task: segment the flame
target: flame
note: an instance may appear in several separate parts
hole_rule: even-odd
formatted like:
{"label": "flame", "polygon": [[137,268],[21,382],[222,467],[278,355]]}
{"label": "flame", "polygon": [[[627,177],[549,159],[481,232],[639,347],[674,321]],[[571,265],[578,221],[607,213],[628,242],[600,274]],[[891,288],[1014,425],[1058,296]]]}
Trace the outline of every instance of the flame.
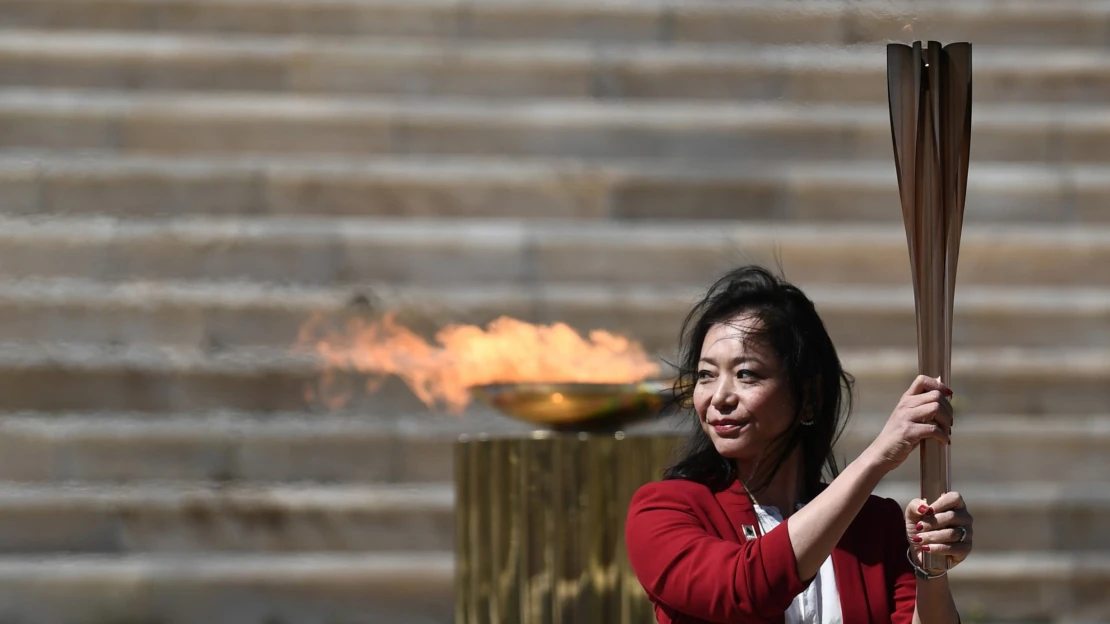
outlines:
{"label": "flame", "polygon": [[302,327],[298,345],[312,350],[324,361],[325,369],[319,392],[311,391],[308,399],[321,401],[330,408],[342,407],[350,400],[354,389],[341,383],[338,372],[353,371],[369,377],[366,388],[372,392],[389,376],[399,377],[423,403],[431,407],[442,405],[457,414],[470,402],[470,387],[496,383],[561,382],[623,383],[642,381],[658,375],[661,369],[636,341],[601,330],[590,331],[586,339],[567,324],[536,325],[507,317],[495,319],[485,329],[472,325],[449,325],[436,332],[434,344],[398,322],[394,312],[376,321],[353,319],[340,329],[330,326],[322,316],[312,319]]}

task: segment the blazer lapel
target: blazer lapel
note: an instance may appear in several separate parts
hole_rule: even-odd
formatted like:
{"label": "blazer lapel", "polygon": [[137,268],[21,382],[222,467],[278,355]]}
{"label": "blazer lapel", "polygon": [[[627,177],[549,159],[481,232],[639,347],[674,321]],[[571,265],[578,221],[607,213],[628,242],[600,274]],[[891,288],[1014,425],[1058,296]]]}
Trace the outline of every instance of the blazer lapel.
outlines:
{"label": "blazer lapel", "polygon": [[746,493],[738,479],[728,489],[717,492],[714,496],[721,507],[733,532],[730,537],[740,544],[748,540],[750,534],[753,530],[756,534],[760,534],[758,520],[750,498]]}
{"label": "blazer lapel", "polygon": [[[832,552],[832,557],[843,621],[847,624],[875,624],[864,577],[864,568],[856,554],[867,539],[866,535],[861,535],[858,523],[853,523]],[[715,498],[723,511],[733,535],[721,535],[725,539],[732,539],[739,543],[747,541],[745,527],[752,527],[757,533],[761,533],[754,507],[742,484],[737,480],[728,489],[715,493]]]}
{"label": "blazer lapel", "polygon": [[[746,493],[741,483],[737,479],[728,489],[715,493],[714,496],[721,508],[733,533],[731,536],[720,536],[724,539],[732,539],[739,543],[744,543],[749,539],[746,535],[754,532],[757,536],[761,534],[758,519],[750,497]],[[772,624],[782,624],[785,620],[785,613],[783,617],[775,619]]]}

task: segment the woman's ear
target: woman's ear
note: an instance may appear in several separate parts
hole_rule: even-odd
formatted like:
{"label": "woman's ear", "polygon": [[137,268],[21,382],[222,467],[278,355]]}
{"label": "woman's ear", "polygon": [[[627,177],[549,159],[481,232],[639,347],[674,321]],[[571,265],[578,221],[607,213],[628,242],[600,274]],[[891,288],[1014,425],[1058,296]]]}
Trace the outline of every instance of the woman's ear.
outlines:
{"label": "woman's ear", "polygon": [[817,407],[820,403],[820,399],[822,395],[820,387],[818,383],[813,383],[804,390],[799,411],[799,422],[803,425],[812,425],[818,412]]}

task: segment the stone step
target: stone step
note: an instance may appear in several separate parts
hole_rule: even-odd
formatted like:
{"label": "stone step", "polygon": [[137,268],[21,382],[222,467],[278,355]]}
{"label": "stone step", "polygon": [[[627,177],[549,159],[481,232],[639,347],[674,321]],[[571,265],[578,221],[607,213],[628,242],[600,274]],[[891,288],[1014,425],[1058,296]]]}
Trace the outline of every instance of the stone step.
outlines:
{"label": "stone step", "polygon": [[[0,417],[0,481],[25,482],[132,482],[136,480],[238,482],[405,483],[449,482],[453,477],[453,445],[459,435],[481,433],[526,434],[534,428],[474,404],[463,417],[415,411],[375,413],[363,411],[249,413],[229,411],[150,413],[94,412],[15,412]],[[1095,432],[1099,424],[1091,424],[1087,429]]]}
{"label": "stone step", "polygon": [[[617,289],[604,285],[573,283],[523,288],[513,285],[421,287],[379,284],[344,287],[304,287],[248,282],[109,282],[57,279],[0,281],[0,343],[64,342],[124,346],[182,346],[213,350],[253,346],[290,347],[308,320],[322,316],[338,321],[356,318],[371,320],[390,310],[402,323],[426,334],[451,323],[485,324],[504,315],[541,325],[562,322],[584,332],[601,329],[633,337],[651,353],[670,354],[675,349],[682,321],[700,293],[686,287],[629,286]],[[953,343],[956,350],[979,347],[1110,348],[1110,290],[1100,289],[965,286],[957,289]],[[816,306],[836,345],[841,349],[916,347],[916,320],[911,286],[802,285]]]}
{"label": "stone step", "polygon": [[[11,89],[0,92],[0,149],[115,150],[123,153],[206,154],[247,154],[278,153],[480,155],[697,160],[859,159],[884,160],[892,157],[889,113],[885,105],[829,105],[786,106],[772,102],[737,103],[713,102],[486,101],[462,99],[406,100],[273,95]],[[1107,161],[1110,130],[1099,107],[1013,104],[975,107],[972,161],[1068,163]]]}
{"label": "stone step", "polygon": [[[476,40],[371,39],[159,33],[81,32],[23,30],[0,32],[0,86],[70,88],[259,91],[298,93],[387,94],[434,97],[453,96],[512,98],[658,98],[887,103],[885,54],[882,46],[871,44],[832,49],[828,46],[674,45],[615,44],[587,45],[577,42],[496,42]],[[1029,47],[976,46],[975,51],[975,102],[1103,102],[1110,93],[1110,64],[1098,49],[1071,48],[1049,49],[1029,55]]]}
{"label": "stone step", "polygon": [[182,553],[134,555],[11,555],[0,557],[0,602],[8,619],[28,624],[103,624],[107,622],[157,622],[164,624],[210,623],[215,624],[334,624],[340,622],[355,624],[450,624],[453,620],[453,564],[450,552],[413,552],[390,554],[355,553],[186,555]]}
{"label": "stone step", "polygon": [[[1110,433],[1110,421],[1104,416],[1065,416],[990,415],[970,413],[958,407],[960,400],[956,398],[957,411],[951,453],[953,482],[958,489],[968,482],[1014,484],[1021,482],[1053,482],[1068,487],[1110,480],[1110,460],[1102,451]],[[837,453],[842,466],[855,459],[878,435],[889,416],[884,412],[881,417],[862,414],[851,419],[837,446]],[[883,483],[893,488],[891,494],[904,503],[916,496],[919,479],[919,463],[916,455],[889,475]],[[1015,485],[1013,491],[1022,489]]]}
{"label": "stone step", "polygon": [[[419,483],[450,482],[453,477],[453,446],[458,436],[466,434],[524,435],[533,429],[473,405],[463,417],[421,413],[371,414],[365,413],[169,413],[163,414],[72,412],[16,412],[0,416],[0,481],[35,483],[87,482],[92,483],[125,483],[139,480],[228,482]],[[1104,450],[1110,442],[1110,416],[1044,416],[980,414],[959,410],[952,454],[954,482],[1005,483],[1051,481],[1064,485],[1110,481],[1110,460]],[[878,435],[887,415],[861,414],[852,417],[836,452],[843,466],[852,460]],[[684,435],[691,427],[684,414],[630,426],[629,434],[652,433]],[[892,484],[914,483],[918,477],[916,464],[912,460],[886,478]]]}
{"label": "stone step", "polygon": [[[977,482],[978,475],[956,475],[953,488],[963,496],[975,519],[974,541],[977,553],[1014,550],[1016,546],[1024,551],[1081,552],[1095,551],[1110,555],[1110,536],[1106,535],[1105,527],[1110,520],[1110,491],[1104,483],[1070,484],[1023,482],[1008,484]],[[883,483],[875,494],[896,499],[904,506],[920,494],[919,483]]]}
{"label": "stone step", "polygon": [[[0,559],[0,598],[13,618],[28,624],[101,624],[106,621],[156,621],[169,624],[203,621],[215,624],[264,624],[278,620],[290,624],[331,624],[335,622],[410,624],[449,624],[452,620],[453,564],[450,554],[411,553],[402,555],[330,554],[304,555],[183,555],[6,556]],[[1110,579],[1110,555],[1103,553],[1048,553],[1015,551],[1007,554],[977,553],[953,571],[953,591],[962,614],[977,621],[1093,622],[1110,620],[1110,603],[1104,590]]]}
{"label": "stone step", "polygon": [[977,553],[952,571],[952,592],[961,613],[969,620],[1010,622],[1031,620],[1050,623],[1101,622],[1110,621],[1110,598],[1105,589],[1110,583],[1110,556],[1105,552],[1071,553],[1039,553],[1016,550],[1008,553]]}
{"label": "stone step", "polygon": [[[240,281],[329,286],[387,283],[417,286],[510,285],[533,287],[567,282],[601,284],[617,288],[634,285],[675,286],[699,290],[728,269],[754,262],[781,268],[787,278],[800,284],[909,285],[909,256],[902,224],[779,224],[727,221],[686,222],[598,222],[586,227],[572,220],[537,221],[468,219],[304,218],[207,218],[168,220],[89,218],[0,219],[0,279],[87,279],[106,282],[135,280]],[[1110,285],[1110,228],[1067,226],[965,226],[963,230],[957,282],[961,286],[1040,286],[1096,288]]]}
{"label": "stone step", "polygon": [[[0,351],[0,409],[57,411],[80,410],[117,410],[142,412],[232,410],[269,412],[302,410],[317,403],[306,398],[320,381],[321,363],[312,355],[263,348],[211,351],[182,348],[115,348],[111,346],[55,343],[34,345],[6,344]],[[952,388],[961,394],[960,410],[971,412],[1044,414],[1063,413],[1103,413],[1110,404],[1110,387],[1104,382],[1110,373],[1110,351],[1085,349],[964,349],[952,355]],[[857,408],[863,412],[887,412],[917,374],[917,350],[840,350],[846,369],[857,377]],[[365,395],[359,390],[365,382],[361,375],[338,374],[332,382],[353,393],[350,406],[375,413],[402,410],[421,411],[421,406],[400,382],[387,382],[382,390]]]}
{"label": "stone step", "polygon": [[[0,349],[0,410],[94,410],[155,412],[229,409],[260,412],[297,411],[317,405],[305,396],[319,382],[320,364],[314,356],[269,348],[234,349],[214,352],[172,347],[123,348],[58,343],[41,345],[3,345]],[[960,410],[975,413],[1020,413],[1024,414],[1103,413],[1110,404],[1110,386],[1104,382],[1110,374],[1110,351],[1094,349],[1005,349],[964,349],[953,354],[953,387],[960,395]],[[892,408],[917,373],[916,349],[840,350],[846,369],[857,378],[857,410],[882,413]],[[377,392],[365,395],[358,391],[366,381],[360,376],[337,375],[334,381],[353,393],[349,407],[379,414],[397,410],[420,411],[420,405],[402,384],[391,380]]]}
{"label": "stone step", "polygon": [[1,484],[0,549],[7,553],[86,553],[235,551],[252,552],[411,552],[451,550],[454,538],[452,485],[386,486],[376,484],[342,485],[216,485],[144,482],[119,485],[30,486],[23,484]]}
{"label": "stone step", "polygon": [[[147,483],[112,486],[31,486],[20,484],[0,485],[0,546],[6,553],[241,552],[415,552],[451,550],[454,538],[452,483],[397,487],[375,485],[217,486]],[[1101,484],[971,483],[957,485],[976,518],[975,544],[979,552],[1008,551],[1017,543],[1026,551],[1110,551],[1110,538],[1104,529],[1110,520],[1110,491]],[[882,487],[877,494],[894,498],[904,505],[917,496],[915,486]]]}
{"label": "stone step", "polygon": [[1032,46],[1080,45],[1098,48],[1105,46],[1109,8],[1104,2],[1085,0],[1058,0],[1049,5],[1033,0],[987,0],[974,2],[928,1],[896,6],[882,0],[865,0],[849,3],[764,1],[733,3],[699,0],[648,2],[620,0],[597,3],[586,0],[482,0],[475,2],[456,0],[296,0],[278,3],[259,0],[2,0],[0,10],[8,26],[41,29],[164,30],[190,32],[243,32],[498,39],[566,39],[605,43],[616,41],[669,43],[679,41],[720,42],[849,44],[920,40],[973,41],[979,44],[1014,44]]}
{"label": "stone step", "polygon": [[[340,216],[625,219],[755,219],[795,222],[858,220],[902,223],[894,161],[750,163],[746,162],[674,163],[637,160],[512,159],[489,157],[306,158],[129,156],[103,152],[76,155],[18,151],[0,153],[0,213],[11,215],[103,215],[133,218],[212,215]],[[1110,223],[1110,168],[1100,165],[1048,167],[1034,164],[976,162],[970,176],[965,220],[969,223],[1017,222]]]}

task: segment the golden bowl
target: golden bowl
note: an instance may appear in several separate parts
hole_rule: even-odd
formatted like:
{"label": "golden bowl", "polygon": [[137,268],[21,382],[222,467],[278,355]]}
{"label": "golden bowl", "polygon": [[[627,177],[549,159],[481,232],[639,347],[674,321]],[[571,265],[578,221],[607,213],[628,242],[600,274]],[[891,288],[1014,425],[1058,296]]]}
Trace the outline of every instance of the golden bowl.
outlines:
{"label": "golden bowl", "polygon": [[653,380],[643,382],[622,384],[582,383],[501,383],[471,387],[473,395],[503,413],[522,421],[554,428],[577,427],[617,426],[658,413],[670,399],[671,381]]}

